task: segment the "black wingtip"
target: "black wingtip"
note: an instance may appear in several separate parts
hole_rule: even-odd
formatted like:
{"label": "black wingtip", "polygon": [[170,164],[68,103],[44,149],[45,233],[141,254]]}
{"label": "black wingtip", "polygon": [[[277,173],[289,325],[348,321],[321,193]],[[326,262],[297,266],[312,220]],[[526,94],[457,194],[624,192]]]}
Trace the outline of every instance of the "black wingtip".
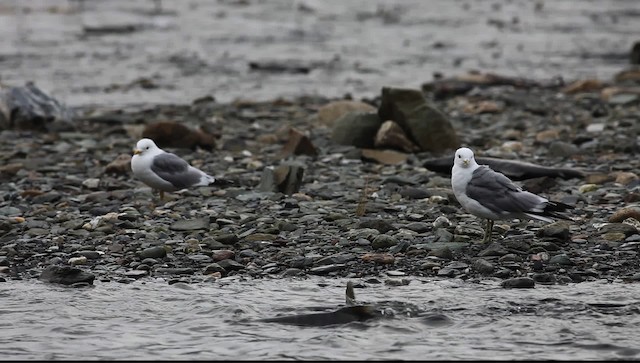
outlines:
{"label": "black wingtip", "polygon": [[216,177],[213,183],[211,183],[211,185],[215,185],[221,187],[226,187],[233,186],[237,184],[236,182],[230,179],[224,178]]}
{"label": "black wingtip", "polygon": [[557,219],[574,220],[569,216],[563,214],[575,208],[574,206],[565,203],[554,201],[549,201],[546,205],[543,212],[541,215],[549,216]]}

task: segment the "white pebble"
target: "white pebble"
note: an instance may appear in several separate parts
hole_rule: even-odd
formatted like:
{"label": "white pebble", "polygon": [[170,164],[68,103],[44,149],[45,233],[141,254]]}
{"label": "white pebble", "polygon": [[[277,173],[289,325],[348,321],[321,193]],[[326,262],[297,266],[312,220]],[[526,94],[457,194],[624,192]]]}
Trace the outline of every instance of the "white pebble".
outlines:
{"label": "white pebble", "polygon": [[85,256],[81,256],[79,257],[73,257],[68,260],[68,264],[73,265],[83,265],[87,263],[87,259]]}
{"label": "white pebble", "polygon": [[100,181],[100,179],[96,178],[91,178],[84,180],[82,183],[82,185],[89,189],[97,189],[99,185]]}

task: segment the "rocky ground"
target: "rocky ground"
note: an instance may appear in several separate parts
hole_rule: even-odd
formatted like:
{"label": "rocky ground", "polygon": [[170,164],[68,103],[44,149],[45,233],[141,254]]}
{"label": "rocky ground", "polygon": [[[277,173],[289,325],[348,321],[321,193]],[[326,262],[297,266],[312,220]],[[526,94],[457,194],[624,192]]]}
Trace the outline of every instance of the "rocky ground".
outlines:
{"label": "rocky ground", "polygon": [[[137,107],[114,110],[95,108],[78,109],[73,121],[4,122],[0,138],[0,280],[37,278],[68,284],[87,284],[95,280],[125,282],[151,277],[164,277],[169,282],[202,282],[234,276],[305,276],[367,277],[401,285],[407,275],[471,279],[498,278],[508,286],[530,287],[537,284],[576,283],[589,280],[640,281],[640,236],[638,119],[640,114],[639,72],[632,69],[607,82],[588,80],[576,82],[521,80],[482,74],[435,81],[389,107],[381,93],[364,100],[340,100],[311,97],[265,102],[238,101],[224,105],[206,97],[189,104]],[[527,189],[574,206],[572,221],[550,223],[511,220],[495,222],[493,243],[481,244],[483,221],[463,211],[453,195],[447,171],[429,169],[431,159],[452,157],[457,145],[469,146],[480,156],[519,160],[549,167],[563,167],[584,172],[584,177],[543,176],[517,181]],[[163,202],[156,193],[133,177],[128,165],[132,148],[140,137],[152,135],[160,145],[226,182],[221,185],[170,193]],[[441,113],[437,130],[412,128],[406,105],[424,104]],[[391,118],[400,131],[381,139],[378,126]]]}

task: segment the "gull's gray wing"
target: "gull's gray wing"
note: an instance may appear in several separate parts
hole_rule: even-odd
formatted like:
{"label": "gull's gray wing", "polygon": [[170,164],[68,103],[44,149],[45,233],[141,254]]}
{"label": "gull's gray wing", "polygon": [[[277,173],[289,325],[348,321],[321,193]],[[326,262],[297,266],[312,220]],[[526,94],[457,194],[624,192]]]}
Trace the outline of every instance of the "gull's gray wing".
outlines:
{"label": "gull's gray wing", "polygon": [[502,214],[527,212],[538,206],[543,201],[542,198],[534,194],[524,191],[503,174],[496,172],[485,166],[481,166],[474,171],[471,179],[466,188],[466,195],[477,201],[482,205],[497,214]]}
{"label": "gull's gray wing", "polygon": [[190,168],[190,166],[187,162],[176,155],[171,153],[163,153],[154,157],[151,166],[151,170],[161,178],[169,182],[177,188],[182,189],[187,188],[199,182],[201,178],[201,174],[197,170]]}

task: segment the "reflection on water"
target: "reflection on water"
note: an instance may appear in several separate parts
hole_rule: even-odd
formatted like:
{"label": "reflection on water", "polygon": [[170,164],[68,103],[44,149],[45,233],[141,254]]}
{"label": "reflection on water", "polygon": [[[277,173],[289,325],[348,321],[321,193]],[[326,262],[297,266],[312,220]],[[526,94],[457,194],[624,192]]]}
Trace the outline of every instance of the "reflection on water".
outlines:
{"label": "reflection on water", "polygon": [[312,278],[300,280],[221,280],[212,284],[170,285],[161,280],[139,281],[130,285],[97,282],[94,287],[74,289],[35,281],[11,281],[0,284],[2,332],[0,336],[0,356],[4,359],[256,359],[526,359],[539,360],[636,359],[640,357],[637,328],[640,324],[640,293],[635,284],[615,284],[592,282],[559,286],[538,286],[534,289],[503,289],[494,281],[470,282],[413,278],[408,286],[393,286],[356,281],[356,299],[388,313],[379,318],[327,326],[307,327],[261,321],[269,317],[334,311],[345,306],[345,288],[347,280]]}

